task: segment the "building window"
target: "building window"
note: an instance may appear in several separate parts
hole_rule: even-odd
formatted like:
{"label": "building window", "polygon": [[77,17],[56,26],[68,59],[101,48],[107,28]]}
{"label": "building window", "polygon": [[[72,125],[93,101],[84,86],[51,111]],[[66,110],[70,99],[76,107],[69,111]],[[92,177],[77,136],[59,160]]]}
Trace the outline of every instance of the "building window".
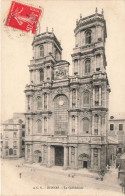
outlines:
{"label": "building window", "polygon": [[123,124],[119,124],[119,130],[123,130]]}
{"label": "building window", "polygon": [[110,131],[113,131],[114,129],[114,124],[110,124]]}
{"label": "building window", "polygon": [[47,93],[44,93],[44,109],[47,109]]}
{"label": "building window", "polygon": [[23,139],[22,141],[22,145],[26,144],[25,143]]}
{"label": "building window", "polygon": [[88,118],[84,118],[83,121],[83,133],[89,133],[89,119]]}
{"label": "building window", "polygon": [[98,129],[99,117],[96,113],[95,116],[95,126],[94,124],[95,128],[95,129],[94,133],[97,134],[98,133]]}
{"label": "building window", "polygon": [[37,99],[37,109],[41,109],[42,107],[42,100],[40,96],[38,96]]}
{"label": "building window", "polygon": [[14,139],[15,138],[17,137],[17,133],[15,131],[13,134]]}
{"label": "building window", "polygon": [[23,123],[22,126],[23,130],[25,127],[25,125]]}
{"label": "building window", "polygon": [[78,74],[78,60],[76,60],[78,59],[74,60],[74,74]]}
{"label": "building window", "polygon": [[47,133],[47,119],[48,118],[44,117],[44,133]]}
{"label": "building window", "polygon": [[15,149],[14,151],[14,155],[17,155],[17,151]]}
{"label": "building window", "polygon": [[13,144],[14,147],[18,146],[17,145],[17,141],[14,141]]}
{"label": "building window", "polygon": [[9,132],[5,131],[5,138],[8,138],[8,133]]}
{"label": "building window", "polygon": [[86,44],[91,44],[91,31],[87,31],[85,35],[86,39]]}
{"label": "building window", "polygon": [[118,148],[118,153],[122,153],[122,148]]}
{"label": "building window", "polygon": [[91,73],[90,72],[90,65],[91,63],[89,59],[85,61],[85,74]]}
{"label": "building window", "polygon": [[72,116],[72,133],[75,133],[75,116]]}
{"label": "building window", "polygon": [[9,150],[9,155],[13,155],[13,149],[11,147]]}
{"label": "building window", "polygon": [[40,81],[43,81],[44,79],[44,73],[43,69],[40,69]]}
{"label": "building window", "polygon": [[94,129],[94,135],[98,135],[98,129]]}
{"label": "building window", "polygon": [[25,137],[25,131],[22,131],[22,137]]}
{"label": "building window", "polygon": [[99,86],[96,86],[95,89],[95,105],[98,106],[99,104]]}
{"label": "building window", "polygon": [[42,124],[41,120],[38,120],[37,123],[37,129],[40,134],[42,130]]}
{"label": "building window", "polygon": [[41,46],[40,47],[40,57],[44,57],[44,49],[43,45]]}
{"label": "building window", "polygon": [[73,89],[72,92],[72,107],[74,108],[76,105],[76,89]]}
{"label": "building window", "polygon": [[86,106],[87,105],[88,107],[89,103],[89,92],[84,92],[83,97],[83,105]]}

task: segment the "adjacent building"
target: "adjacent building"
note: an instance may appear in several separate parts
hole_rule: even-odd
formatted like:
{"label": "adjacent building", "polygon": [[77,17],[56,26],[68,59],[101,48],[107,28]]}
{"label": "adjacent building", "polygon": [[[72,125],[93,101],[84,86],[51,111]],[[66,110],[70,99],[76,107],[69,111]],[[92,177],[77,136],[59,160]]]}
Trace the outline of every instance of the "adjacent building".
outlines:
{"label": "adjacent building", "polygon": [[118,154],[123,154],[125,151],[125,118],[121,118],[117,117],[116,118],[113,116],[111,116],[109,122],[109,130],[108,135],[112,137],[114,137],[118,140],[117,153]]}
{"label": "adjacent building", "polygon": [[64,169],[71,168],[77,169],[80,168],[87,168],[94,171],[105,169],[107,162],[107,144],[108,122],[109,93],[110,89],[106,71],[105,43],[107,35],[106,28],[106,24],[103,13],[99,14],[96,10],[96,13],[87,17],[83,18],[80,15],[80,19],[76,21],[76,26],[74,31],[75,39],[75,46],[72,55],[72,64],[73,76],[69,76],[69,62],[65,60],[62,60],[62,48],[60,43],[54,33],[46,31],[46,32],[35,36],[32,45],[34,54],[29,66],[30,78],[30,83],[25,87],[26,103],[26,125],[25,148],[25,161],[30,163],[39,162],[43,165],[50,167],[55,165],[59,166],[63,166]]}
{"label": "adjacent building", "polygon": [[14,113],[13,118],[8,120],[3,123],[2,124],[2,154],[2,158],[18,158],[24,156],[25,152],[24,137],[25,139],[25,118],[24,114],[20,113]]}

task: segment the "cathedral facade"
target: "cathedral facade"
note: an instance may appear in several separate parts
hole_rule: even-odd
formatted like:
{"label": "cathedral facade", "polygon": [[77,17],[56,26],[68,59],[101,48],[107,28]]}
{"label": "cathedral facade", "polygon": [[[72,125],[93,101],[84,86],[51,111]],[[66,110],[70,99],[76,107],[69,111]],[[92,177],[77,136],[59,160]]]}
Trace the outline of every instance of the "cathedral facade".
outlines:
{"label": "cathedral facade", "polygon": [[26,86],[25,90],[26,100],[26,125],[25,148],[25,161],[30,163],[39,162],[43,165],[50,167],[55,166],[53,165],[61,166],[65,169],[72,168],[76,169],[83,168],[87,168],[94,171],[105,169],[107,156],[107,143],[108,121],[108,102],[110,89],[106,72],[105,41],[107,36],[106,29],[106,23],[103,14],[96,13],[84,18],[80,17],[79,21],[76,22],[76,27],[74,31],[75,37],[75,45],[72,56],[72,65],[73,75],[69,77],[69,62],[62,60],[62,49],[60,43],[53,32],[46,32],[35,36],[32,45],[34,54],[29,66],[30,78],[30,84]]}

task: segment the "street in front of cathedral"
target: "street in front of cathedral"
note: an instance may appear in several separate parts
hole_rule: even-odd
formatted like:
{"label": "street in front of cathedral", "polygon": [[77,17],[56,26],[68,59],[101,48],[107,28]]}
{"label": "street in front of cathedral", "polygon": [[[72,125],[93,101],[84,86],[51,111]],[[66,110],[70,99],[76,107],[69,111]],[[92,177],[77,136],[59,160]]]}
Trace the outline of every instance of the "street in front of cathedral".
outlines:
{"label": "street in front of cathedral", "polygon": [[[121,195],[122,191],[118,181],[118,169],[114,168],[110,168],[108,172],[105,175],[103,180],[102,182],[99,178],[98,180],[98,175],[87,171],[86,169],[80,171],[68,170],[63,170],[59,167],[50,168],[46,168],[38,164],[24,164],[24,159],[22,158],[18,160],[2,160],[2,194],[5,195],[18,195],[20,192],[20,195],[39,195],[43,193],[47,193],[47,191],[51,191],[51,195],[52,194],[54,190],[55,194],[58,194],[62,195],[66,192],[67,193],[73,191],[73,193],[76,193],[88,195],[102,194],[108,195],[112,194],[118,196],[116,195]],[[21,179],[19,175],[21,172],[22,174]]]}

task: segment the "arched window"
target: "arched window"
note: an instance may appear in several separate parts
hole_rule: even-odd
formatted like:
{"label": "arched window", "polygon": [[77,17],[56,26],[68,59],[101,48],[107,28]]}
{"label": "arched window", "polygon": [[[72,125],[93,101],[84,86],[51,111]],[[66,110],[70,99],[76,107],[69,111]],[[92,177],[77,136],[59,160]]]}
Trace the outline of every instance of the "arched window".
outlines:
{"label": "arched window", "polygon": [[89,119],[88,118],[84,118],[83,121],[83,132],[85,133],[89,133]]}
{"label": "arched window", "polygon": [[95,86],[95,105],[97,105],[98,107],[99,103],[99,86]]}
{"label": "arched window", "polygon": [[74,61],[74,74],[78,74],[78,60],[76,58]]}
{"label": "arched window", "polygon": [[99,117],[96,113],[95,116],[94,120],[95,118],[95,123],[94,127],[95,127],[94,131],[94,135],[98,135],[98,127]]}
{"label": "arched window", "polygon": [[91,31],[87,31],[85,37],[86,35],[86,44],[91,44]]}
{"label": "arched window", "polygon": [[47,109],[47,93],[44,93],[44,109]]}
{"label": "arched window", "polygon": [[43,81],[44,79],[44,74],[43,69],[40,69],[40,81]]}
{"label": "arched window", "polygon": [[89,59],[88,58],[85,62],[85,74],[91,73],[90,72],[90,65],[91,63]]}
{"label": "arched window", "polygon": [[84,106],[88,106],[89,104],[89,92],[84,92],[83,95],[83,104]]}
{"label": "arched window", "polygon": [[43,45],[41,46],[40,47],[40,57],[44,57],[44,49]]}
{"label": "arched window", "polygon": [[44,133],[47,133],[47,119],[48,118],[44,117]]}
{"label": "arched window", "polygon": [[72,92],[72,107],[74,108],[76,105],[76,89],[73,89]]}
{"label": "arched window", "polygon": [[75,116],[72,116],[72,133],[75,133]]}
{"label": "arched window", "polygon": [[9,155],[13,155],[13,149],[11,147],[9,150]]}
{"label": "arched window", "polygon": [[42,100],[40,96],[38,96],[37,99],[37,109],[41,109],[42,107]]}
{"label": "arched window", "polygon": [[40,133],[42,130],[42,124],[41,120],[38,120],[37,123],[37,131]]}

